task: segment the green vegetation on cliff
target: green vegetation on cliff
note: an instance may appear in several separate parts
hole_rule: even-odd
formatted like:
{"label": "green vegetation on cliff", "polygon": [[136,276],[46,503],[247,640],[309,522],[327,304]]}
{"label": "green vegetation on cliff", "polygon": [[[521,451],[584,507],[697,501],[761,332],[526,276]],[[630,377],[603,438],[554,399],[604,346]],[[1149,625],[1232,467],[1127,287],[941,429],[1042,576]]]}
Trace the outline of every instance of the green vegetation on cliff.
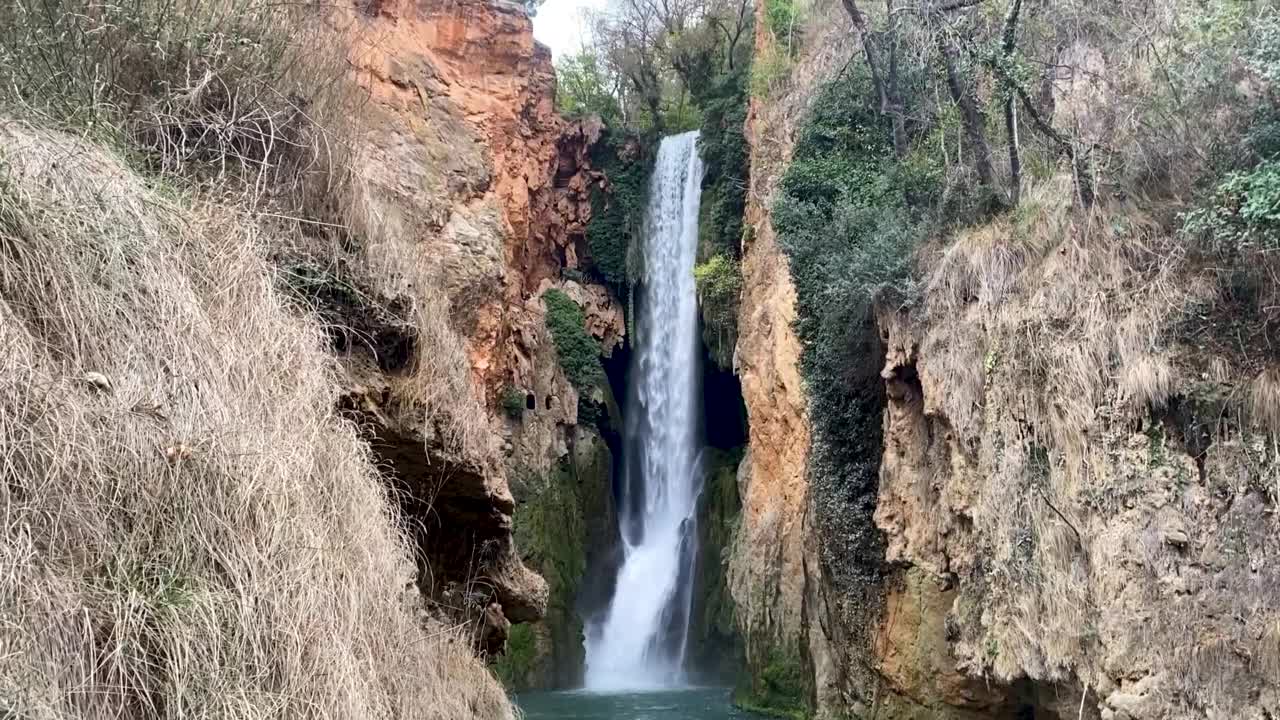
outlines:
{"label": "green vegetation on cliff", "polygon": [[612,459],[606,444],[595,431],[579,428],[574,434],[571,454],[557,462],[545,477],[524,470],[513,486],[518,504],[514,517],[514,537],[526,563],[537,569],[547,582],[551,593],[545,618],[533,624],[512,627],[506,653],[495,661],[494,670],[509,690],[571,688],[581,681],[584,666],[582,620],[578,611],[579,595],[590,556],[602,549],[592,545],[608,534],[601,529],[612,521],[611,473]]}
{"label": "green vegetation on cliff", "polygon": [[741,672],[743,650],[736,625],[733,600],[728,588],[726,573],[727,554],[738,528],[741,503],[738,495],[737,470],[742,458],[742,449],[727,451],[707,447],[704,451],[705,472],[704,483],[698,508],[699,557],[697,562],[690,631],[690,655],[694,669],[707,674],[709,681],[727,681],[735,679]]}
{"label": "green vegetation on cliff", "polygon": [[597,385],[604,381],[605,375],[599,358],[600,350],[599,343],[587,333],[585,326],[585,317],[581,307],[560,289],[550,289],[543,293],[543,300],[546,311],[546,323],[551,333],[556,349],[559,362],[567,377],[582,396],[589,396]]}
{"label": "green vegetation on cliff", "polygon": [[647,207],[650,175],[652,171],[652,153],[638,137],[621,129],[606,129],[605,134],[592,150],[591,158],[593,167],[603,172],[606,178],[605,184],[593,186],[591,192],[592,215],[585,231],[594,271],[621,295],[626,295],[637,278],[633,248],[640,239]]}
{"label": "green vegetation on cliff", "polygon": [[905,293],[911,288],[911,255],[921,235],[923,218],[909,203],[908,189],[919,185],[914,172],[897,164],[884,122],[870,108],[869,84],[856,76],[837,79],[821,89],[797,140],[791,165],[782,180],[773,209],[773,221],[781,248],[787,256],[797,295],[797,334],[803,345],[801,365],[809,395],[809,414],[815,431],[809,472],[826,541],[824,551],[836,566],[854,574],[876,573],[882,556],[881,541],[872,521],[882,439],[883,385],[878,375],[879,337],[870,311],[878,294],[892,288]]}
{"label": "green vegetation on cliff", "polygon": [[775,649],[769,656],[764,665],[749,681],[748,685],[737,690],[734,696],[734,704],[752,712],[788,720],[808,720],[811,716],[812,709],[808,700],[810,682],[805,666],[795,654]]}
{"label": "green vegetation on cliff", "polygon": [[744,135],[748,100],[746,87],[747,71],[750,61],[750,45],[745,45],[732,66],[693,86],[694,96],[702,110],[703,119],[698,147],[706,168],[700,207],[698,265],[695,271],[703,324],[703,339],[711,357],[721,368],[730,368],[737,337],[737,319],[741,281],[740,260],[749,172],[747,140]]}

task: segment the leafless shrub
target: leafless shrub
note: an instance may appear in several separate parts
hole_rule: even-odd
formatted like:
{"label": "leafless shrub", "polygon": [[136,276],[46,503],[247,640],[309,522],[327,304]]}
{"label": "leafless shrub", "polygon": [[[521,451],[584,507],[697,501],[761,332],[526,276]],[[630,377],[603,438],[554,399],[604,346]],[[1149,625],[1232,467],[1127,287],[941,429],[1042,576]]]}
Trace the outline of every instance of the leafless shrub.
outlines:
{"label": "leafless shrub", "polygon": [[109,3],[86,3],[79,0],[16,0],[0,9],[0,103],[8,113],[35,117],[101,139],[127,145],[152,170],[216,183],[235,178],[239,189],[256,202],[266,196],[293,206],[314,197],[343,170],[350,110],[355,100],[331,15],[320,1],[260,2],[253,0],[125,0]]}

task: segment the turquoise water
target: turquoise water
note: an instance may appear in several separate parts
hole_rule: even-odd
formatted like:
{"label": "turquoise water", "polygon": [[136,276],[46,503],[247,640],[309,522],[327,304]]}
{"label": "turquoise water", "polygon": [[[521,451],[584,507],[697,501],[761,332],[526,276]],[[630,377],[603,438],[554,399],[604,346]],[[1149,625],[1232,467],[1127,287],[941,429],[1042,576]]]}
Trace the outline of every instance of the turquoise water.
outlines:
{"label": "turquoise water", "polygon": [[759,717],[733,707],[730,702],[731,690],[724,688],[694,688],[688,689],[625,693],[601,693],[585,691],[526,693],[516,697],[516,704],[523,710],[526,720],[754,720]]}

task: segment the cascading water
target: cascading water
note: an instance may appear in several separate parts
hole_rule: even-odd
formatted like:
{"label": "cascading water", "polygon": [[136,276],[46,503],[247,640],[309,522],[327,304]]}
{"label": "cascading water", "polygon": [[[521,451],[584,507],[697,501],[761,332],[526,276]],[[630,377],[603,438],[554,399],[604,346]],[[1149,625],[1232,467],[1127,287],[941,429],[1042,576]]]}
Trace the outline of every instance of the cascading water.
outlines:
{"label": "cascading water", "polygon": [[696,506],[701,478],[698,470],[700,390],[699,345],[696,295],[693,274],[697,244],[699,204],[703,167],[696,148],[697,131],[662,139],[652,177],[643,251],[643,280],[639,290],[636,353],[630,376],[630,410],[626,419],[625,468],[619,501],[619,526],[624,554],[612,600],[602,618],[588,628],[586,643],[586,684],[589,689],[624,689],[681,685],[689,622],[692,572],[696,548]]}

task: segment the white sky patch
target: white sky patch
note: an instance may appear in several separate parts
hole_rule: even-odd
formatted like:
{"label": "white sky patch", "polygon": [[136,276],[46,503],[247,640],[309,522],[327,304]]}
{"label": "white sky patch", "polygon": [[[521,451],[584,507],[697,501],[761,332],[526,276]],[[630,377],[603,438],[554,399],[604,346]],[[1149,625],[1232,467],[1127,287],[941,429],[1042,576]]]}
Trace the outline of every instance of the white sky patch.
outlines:
{"label": "white sky patch", "polygon": [[607,0],[545,0],[533,19],[534,35],[536,39],[549,47],[557,60],[563,57],[574,54],[581,49],[588,34],[586,11],[603,9]]}

